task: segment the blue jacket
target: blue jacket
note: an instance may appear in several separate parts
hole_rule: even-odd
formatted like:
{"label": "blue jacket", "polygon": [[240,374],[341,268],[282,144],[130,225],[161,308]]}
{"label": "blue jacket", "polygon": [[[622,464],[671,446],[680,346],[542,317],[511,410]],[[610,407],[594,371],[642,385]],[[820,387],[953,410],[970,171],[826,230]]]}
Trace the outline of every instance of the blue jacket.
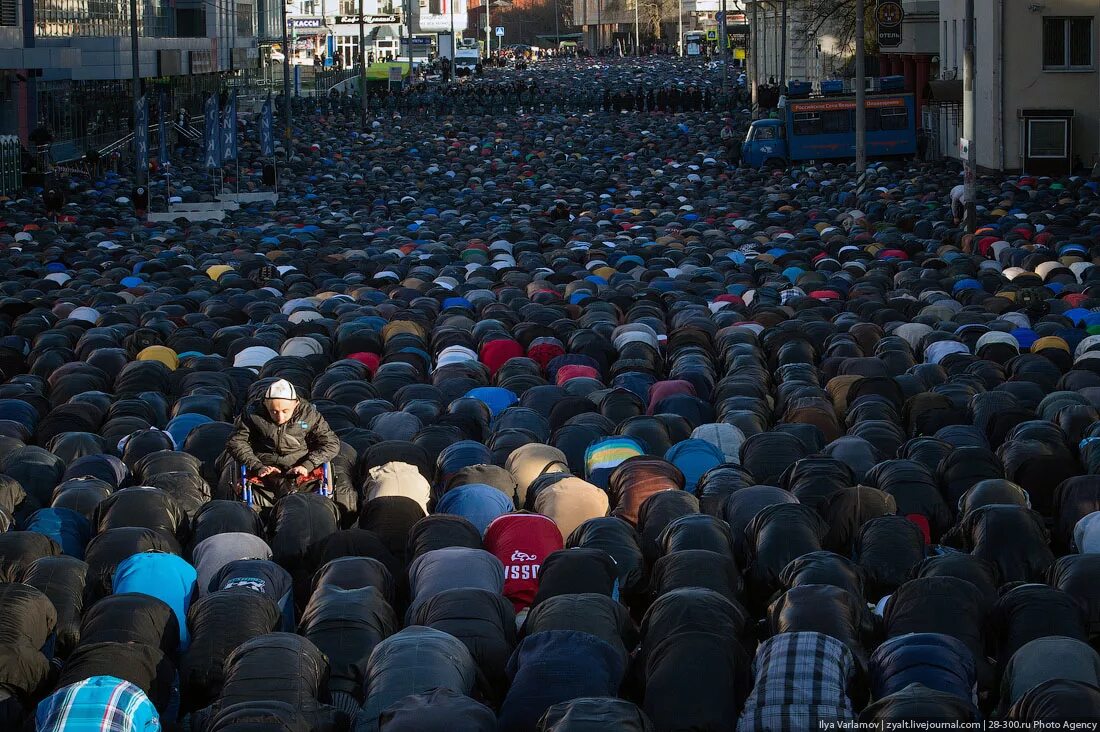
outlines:
{"label": "blue jacket", "polygon": [[147,552],[130,556],[119,564],[112,579],[113,593],[139,593],[155,597],[163,601],[172,608],[180,627],[180,651],[185,651],[189,645],[189,633],[186,618],[197,587],[197,573],[194,567],[176,555],[158,552]]}

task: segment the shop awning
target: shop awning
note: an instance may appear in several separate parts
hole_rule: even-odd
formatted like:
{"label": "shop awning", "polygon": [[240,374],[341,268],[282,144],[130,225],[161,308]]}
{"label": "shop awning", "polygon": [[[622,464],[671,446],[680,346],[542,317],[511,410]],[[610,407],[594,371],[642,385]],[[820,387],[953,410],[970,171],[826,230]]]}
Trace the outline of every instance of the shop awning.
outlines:
{"label": "shop awning", "polygon": [[932,104],[962,104],[963,81],[957,80],[931,80],[926,87],[924,95],[927,103]]}

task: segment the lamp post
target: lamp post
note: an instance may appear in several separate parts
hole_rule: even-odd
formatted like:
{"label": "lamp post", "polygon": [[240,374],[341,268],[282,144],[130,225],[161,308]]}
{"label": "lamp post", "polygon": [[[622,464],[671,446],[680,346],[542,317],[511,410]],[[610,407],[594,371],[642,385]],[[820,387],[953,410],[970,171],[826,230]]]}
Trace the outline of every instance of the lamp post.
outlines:
{"label": "lamp post", "polygon": [[678,5],[678,37],[677,42],[678,56],[683,57],[683,0],[679,0]]}
{"label": "lamp post", "polygon": [[640,36],[639,13],[639,4],[640,0],[634,0],[634,29],[635,51],[635,55],[636,57],[640,56]]}
{"label": "lamp post", "polygon": [[728,27],[727,4],[726,0],[722,0],[721,5],[721,21],[719,29],[719,41],[722,47],[723,69],[722,89],[728,99],[729,91],[729,63],[730,45],[727,31]]}
{"label": "lamp post", "polygon": [[759,71],[758,34],[759,28],[758,17],[758,12],[759,0],[753,0],[752,7],[752,15],[749,39],[749,46],[752,57],[751,105],[751,109],[752,117],[755,119],[758,107],[758,83]]}
{"label": "lamp post", "polygon": [[602,46],[602,0],[597,0],[597,23],[596,36],[597,56]]}
{"label": "lamp post", "polygon": [[856,11],[855,36],[856,46],[855,71],[856,75],[855,86],[855,126],[856,168],[857,172],[862,174],[866,169],[866,112],[865,108],[866,86],[864,50],[865,16],[865,0],[856,0]]}
{"label": "lamp post", "polygon": [[407,37],[407,42],[409,70],[409,82],[411,83],[413,79],[413,58],[412,35],[411,25],[412,21],[412,0],[406,0],[405,5],[405,22]]}
{"label": "lamp post", "polygon": [[559,26],[560,12],[560,0],[554,0],[555,18],[555,40],[554,55],[556,58],[557,52],[560,48],[560,30]]}
{"label": "lamp post", "polygon": [[290,68],[291,50],[289,44],[287,11],[286,0],[278,0],[281,4],[282,29],[283,67],[283,104],[284,136],[286,144],[286,153],[289,158],[291,148],[290,144],[292,137],[292,128],[290,98]]}
{"label": "lamp post", "polygon": [[451,48],[450,69],[450,79],[452,83],[456,83],[455,69],[456,49],[456,43],[454,19],[454,6],[455,0],[448,0],[450,15],[450,44]]}
{"label": "lamp post", "polygon": [[368,116],[367,85],[365,39],[364,16],[364,4],[363,0],[359,0],[358,8],[359,14],[358,22],[359,28],[359,38],[358,51],[360,71],[361,117],[362,126],[365,128]]}
{"label": "lamp post", "polygon": [[780,70],[780,94],[787,94],[786,86],[787,62],[788,24],[788,5],[787,0],[782,0],[780,25],[781,31]]}
{"label": "lamp post", "polygon": [[975,0],[966,0],[964,26],[963,99],[963,134],[967,142],[964,164],[964,204],[965,228],[968,233],[973,234],[976,228],[976,152],[975,148],[976,126],[975,65]]}
{"label": "lamp post", "polygon": [[[132,91],[132,103],[134,124],[135,144],[137,137],[137,124],[140,113],[141,85],[139,58],[139,40],[137,20],[137,0],[130,0],[129,6],[130,12]],[[135,181],[138,186],[143,185],[146,171],[140,165],[135,165]]]}

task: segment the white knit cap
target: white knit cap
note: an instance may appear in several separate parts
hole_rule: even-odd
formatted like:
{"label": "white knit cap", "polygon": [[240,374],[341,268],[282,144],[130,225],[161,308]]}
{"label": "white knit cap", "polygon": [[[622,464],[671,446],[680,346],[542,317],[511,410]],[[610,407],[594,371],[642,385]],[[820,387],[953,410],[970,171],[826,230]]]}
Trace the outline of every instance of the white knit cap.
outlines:
{"label": "white knit cap", "polygon": [[272,400],[276,399],[297,401],[298,397],[295,389],[291,383],[284,379],[279,379],[270,385],[265,394],[264,400]]}

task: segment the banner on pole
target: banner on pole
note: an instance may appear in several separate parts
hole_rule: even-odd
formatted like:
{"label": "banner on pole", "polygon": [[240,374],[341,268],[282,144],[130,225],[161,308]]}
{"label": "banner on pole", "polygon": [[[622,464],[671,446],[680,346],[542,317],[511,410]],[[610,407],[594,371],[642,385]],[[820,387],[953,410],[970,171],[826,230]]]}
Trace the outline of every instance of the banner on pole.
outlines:
{"label": "banner on pole", "polygon": [[260,132],[261,154],[270,157],[274,155],[274,149],[273,104],[272,98],[270,92],[262,108],[261,117]]}
{"label": "banner on pole", "polygon": [[221,158],[223,162],[236,159],[238,154],[237,137],[237,93],[235,89],[229,96],[222,118],[222,154]]}
{"label": "banner on pole", "polygon": [[163,88],[158,92],[158,106],[157,104],[158,118],[157,122],[159,134],[158,135],[159,143],[158,158],[161,165],[169,164],[168,143],[168,136],[169,132],[166,120],[167,94]]}
{"label": "banner on pole", "polygon": [[149,113],[147,96],[143,95],[139,100],[136,115],[134,132],[135,152],[135,162],[137,169],[144,170],[148,168],[149,159],[148,142]]}
{"label": "banner on pole", "polygon": [[218,102],[216,93],[211,93],[207,98],[204,105],[204,120],[205,124],[204,135],[204,164],[207,169],[217,167],[219,163],[218,148],[218,142],[220,138],[220,131],[218,125]]}

